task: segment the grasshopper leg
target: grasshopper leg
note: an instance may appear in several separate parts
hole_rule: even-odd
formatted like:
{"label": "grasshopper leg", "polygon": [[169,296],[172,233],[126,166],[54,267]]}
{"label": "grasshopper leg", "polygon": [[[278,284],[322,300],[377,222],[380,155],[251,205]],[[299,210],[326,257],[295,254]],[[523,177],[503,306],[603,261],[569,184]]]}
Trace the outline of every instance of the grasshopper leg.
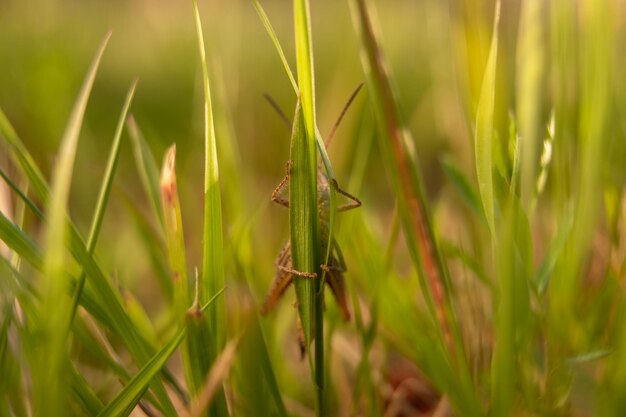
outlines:
{"label": "grasshopper leg", "polygon": [[287,161],[285,168],[285,176],[274,190],[271,195],[271,200],[276,203],[285,207],[289,208],[289,201],[280,195],[280,194],[288,182],[290,178],[292,163],[291,161]]}

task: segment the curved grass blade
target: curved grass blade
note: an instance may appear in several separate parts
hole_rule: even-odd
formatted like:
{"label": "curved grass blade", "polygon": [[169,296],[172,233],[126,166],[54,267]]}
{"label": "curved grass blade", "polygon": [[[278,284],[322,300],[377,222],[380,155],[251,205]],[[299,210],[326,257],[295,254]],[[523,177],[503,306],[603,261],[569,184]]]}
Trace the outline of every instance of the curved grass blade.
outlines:
{"label": "curved grass blade", "polygon": [[[376,118],[383,160],[390,173],[394,189],[398,196],[398,209],[409,251],[418,274],[420,286],[432,321],[439,324],[435,329],[437,352],[446,359],[443,363],[451,368],[445,374],[458,376],[445,382],[450,385],[439,387],[449,395],[453,405],[465,415],[480,415],[481,411],[472,384],[463,341],[451,298],[452,288],[446,264],[437,241],[413,140],[401,119],[390,75],[373,26],[366,0],[350,0],[354,27],[361,38],[362,62],[367,82],[369,94]],[[420,366],[428,365],[422,360]]]}
{"label": "curved grass blade", "polygon": [[160,351],[156,353],[148,363],[139,371],[116,397],[113,401],[106,406],[98,415],[100,417],[119,417],[128,416],[135,407],[147,389],[151,380],[158,374],[165,365],[170,357],[182,341],[186,333],[185,328],[182,328]]}
{"label": "curved grass blade", "polygon": [[159,171],[153,155],[133,116],[131,114],[127,120],[127,126],[133,147],[133,151],[137,167],[142,183],[145,192],[146,192],[155,214],[162,228],[164,227],[163,211],[161,206],[161,202],[159,190]]}
{"label": "curved grass blade", "polygon": [[[122,133],[127,114],[131,104],[137,84],[137,80],[134,80],[128,92],[124,105],[118,121],[104,177],[101,186],[87,242],[87,248],[90,254],[94,252],[108,201],[119,158]],[[80,298],[86,279],[86,274],[83,268],[74,292],[70,320],[70,325],[76,313]]]}
{"label": "curved grass blade", "polygon": [[496,80],[496,68],[498,44],[498,26],[500,11],[500,2],[496,1],[496,5],[490,51],[484,73],[483,80],[476,118],[475,139],[475,157],[479,190],[485,215],[491,234],[495,237],[495,207],[493,181],[492,143],[495,139],[494,130],[494,111]]}
{"label": "curved grass blade", "polygon": [[[192,0],[197,39],[198,50],[202,71],[204,102],[204,128],[205,162],[204,193],[203,257],[202,264],[202,272],[199,277],[197,297],[198,303],[202,304],[211,296],[217,293],[219,289],[224,287],[224,269],[223,246],[222,213],[217,148],[212,106],[210,85],[202,27],[197,0]],[[226,314],[223,300],[218,300],[215,304],[210,306],[205,315],[208,326],[203,325],[191,334],[189,344],[195,346],[196,352],[206,352],[203,356],[201,375],[207,375],[210,366],[216,361],[219,352],[223,351],[226,335]],[[209,412],[211,416],[227,416],[227,411],[224,393],[221,389],[217,399],[212,403]]]}
{"label": "curved grass blade", "polygon": [[295,93],[297,96],[299,90],[291,69],[278,39],[269,19],[268,19],[267,15],[258,0],[253,0],[254,6],[259,16],[260,17],[267,32],[274,45],[274,46],[280,57],[281,61]]}
{"label": "curved grass blade", "polygon": [[[123,340],[137,363],[145,363],[153,351],[153,347],[145,340],[134,326],[124,307],[120,293],[112,283],[111,279],[107,276],[89,253],[76,228],[68,218],[69,236],[65,244],[79,264],[85,269],[90,280],[84,290],[80,301],[87,311],[108,327]],[[17,253],[37,269],[41,270],[43,265],[42,252],[32,239],[24,233],[0,212],[0,236]],[[155,379],[153,389],[161,404],[168,416],[175,416],[176,413],[160,381]],[[41,221],[47,224],[47,219],[32,201],[7,177],[3,176],[9,185]],[[177,384],[168,372],[164,372],[165,378],[177,389]],[[48,184],[42,183],[46,190]],[[30,170],[30,173],[38,170]]]}
{"label": "curved grass blade", "polygon": [[50,416],[63,415],[68,410],[65,401],[68,353],[67,338],[67,323],[72,314],[71,301],[67,296],[67,283],[65,273],[65,251],[64,244],[66,232],[66,205],[68,200],[74,162],[80,130],[88,100],[102,55],[110,37],[110,32],[101,44],[89,70],[73,109],[61,143],[60,154],[54,170],[52,186],[49,203],[49,221],[46,231],[43,272],[40,284],[41,306],[39,329],[41,333],[40,352],[33,368],[34,394],[34,409],[36,413],[45,410]]}

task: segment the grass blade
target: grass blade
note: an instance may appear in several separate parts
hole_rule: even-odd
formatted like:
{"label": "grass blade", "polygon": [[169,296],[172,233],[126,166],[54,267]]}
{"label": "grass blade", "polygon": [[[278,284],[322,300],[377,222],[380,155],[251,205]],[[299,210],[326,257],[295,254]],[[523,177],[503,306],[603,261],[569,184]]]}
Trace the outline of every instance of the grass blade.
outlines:
{"label": "grass blade", "polygon": [[[294,122],[291,155],[293,167],[293,175],[290,186],[290,219],[292,260],[295,270],[314,274],[318,278],[312,281],[304,277],[296,277],[295,282],[301,321],[304,329],[306,345],[308,349],[313,329],[315,333],[315,347],[314,374],[316,389],[316,415],[320,416],[325,415],[324,388],[324,360],[323,299],[324,295],[322,279],[319,229],[317,207],[317,141],[320,137],[317,133],[316,120],[313,51],[311,31],[310,7],[308,0],[293,0],[297,73],[300,90],[298,110]],[[313,320],[308,323],[303,312],[311,314]],[[331,239],[330,230],[325,238]]]}
{"label": "grass blade", "polygon": [[544,76],[544,23],[543,18],[545,14],[543,9],[544,3],[540,0],[530,0],[522,3],[519,27],[516,65],[517,69],[516,91],[517,103],[516,102],[521,138],[521,196],[523,205],[527,212],[535,192],[539,145],[542,139],[542,131],[540,122],[542,95],[542,80]]}
{"label": "grass blade", "polygon": [[[202,26],[197,1],[193,0],[193,6],[199,55],[202,71],[204,102],[204,135],[205,157],[204,198],[203,253],[202,270],[199,280],[197,297],[200,305],[224,287],[224,274],[222,213],[217,148],[211,97],[211,93]],[[191,337],[190,344],[195,345],[199,351],[203,345],[205,353],[201,374],[206,375],[211,365],[216,361],[218,353],[223,350],[226,337],[226,319],[225,306],[223,300],[218,300],[215,304],[210,306],[206,313],[208,328],[201,329]],[[223,390],[221,390],[216,401],[211,404],[210,411],[211,416],[227,416],[226,404]]]}
{"label": "grass blade", "polygon": [[295,93],[297,95],[299,90],[291,69],[278,39],[269,19],[268,19],[267,15],[258,0],[253,0],[254,6],[259,16],[260,17],[267,32],[274,45],[274,46],[280,57],[281,61]]}
{"label": "grass blade", "polygon": [[49,222],[47,228],[42,279],[40,283],[41,305],[40,317],[41,349],[33,372],[34,388],[34,408],[38,414],[44,410],[51,416],[64,415],[67,411],[65,400],[67,361],[68,357],[67,334],[68,320],[71,316],[71,301],[67,296],[67,284],[65,274],[65,251],[64,244],[66,232],[66,206],[69,195],[73,168],[80,130],[90,93],[102,55],[110,37],[109,32],[102,43],[92,63],[75,104],[62,139],[59,157],[54,172],[53,184],[49,204]]}
{"label": "grass blade", "polygon": [[[87,248],[90,254],[93,254],[95,249],[111,189],[119,158],[122,133],[127,114],[133,98],[137,83],[135,79],[128,91],[124,105],[118,121],[104,177],[101,186],[93,218],[87,243]],[[72,309],[70,317],[70,325],[76,313],[80,298],[86,279],[86,272],[83,270],[78,280],[73,297]]]}
{"label": "grass blade", "polygon": [[100,417],[114,417],[128,416],[135,407],[147,389],[151,380],[158,374],[184,338],[186,333],[184,327],[159,351],[153,357],[131,380],[117,396],[97,415]]}
{"label": "grass blade", "polygon": [[[456,369],[448,374],[458,373],[458,378],[449,380],[452,384],[448,386],[440,386],[450,397],[453,405],[465,415],[480,415],[480,409],[471,382],[471,378],[462,338],[451,299],[452,290],[447,268],[436,237],[425,192],[424,184],[415,151],[413,138],[402,123],[387,65],[374,30],[368,7],[365,0],[351,0],[350,4],[355,28],[360,37],[362,50],[362,60],[369,93],[376,118],[380,139],[380,146],[385,166],[389,169],[394,189],[398,197],[398,208],[410,254],[417,271],[421,288],[432,320],[440,325],[436,327],[437,351],[449,357],[445,362],[456,365]],[[419,366],[428,365],[422,361]]]}
{"label": "grass blade", "polygon": [[496,68],[498,44],[498,26],[500,11],[500,2],[496,1],[492,38],[488,59],[485,69],[476,118],[475,139],[475,153],[478,185],[486,220],[492,235],[495,236],[495,206],[493,184],[492,144],[495,139],[494,130],[494,112],[496,77]]}
{"label": "grass blade", "polygon": [[127,125],[132,144],[135,159],[144,190],[148,197],[155,214],[162,228],[164,227],[163,212],[161,205],[159,186],[159,171],[153,155],[132,114],[127,120]]}

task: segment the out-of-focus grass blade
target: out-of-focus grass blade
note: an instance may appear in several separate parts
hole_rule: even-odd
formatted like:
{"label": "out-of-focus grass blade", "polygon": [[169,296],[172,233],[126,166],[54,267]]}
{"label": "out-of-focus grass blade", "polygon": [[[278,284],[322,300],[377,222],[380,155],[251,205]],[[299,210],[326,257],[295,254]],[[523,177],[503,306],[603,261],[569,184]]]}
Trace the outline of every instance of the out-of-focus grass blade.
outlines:
{"label": "out-of-focus grass blade", "polygon": [[454,187],[459,193],[463,200],[471,211],[474,214],[478,216],[483,220],[485,220],[484,211],[482,210],[480,198],[464,174],[463,174],[450,157],[445,157],[441,159],[442,167]]}
{"label": "out-of-focus grass blade", "polygon": [[472,271],[481,282],[491,288],[493,287],[493,283],[488,278],[481,264],[469,253],[451,242],[443,241],[442,244],[442,249],[447,258],[457,259],[470,270]]}
{"label": "out-of-focus grass blade", "polygon": [[[456,409],[465,415],[481,415],[480,409],[472,384],[463,342],[451,298],[452,289],[446,265],[437,241],[428,203],[415,149],[413,138],[402,122],[395,97],[391,79],[370,17],[369,8],[365,0],[351,0],[350,4],[355,28],[361,39],[362,53],[362,61],[367,81],[368,89],[380,134],[380,146],[385,167],[389,169],[393,185],[398,197],[398,209],[404,230],[409,252],[418,273],[419,281],[432,320],[440,325],[434,327],[437,350],[447,361],[456,365],[457,381],[448,380],[449,386],[440,386],[450,397]],[[418,364],[425,367],[426,356],[420,356]]]}
{"label": "out-of-focus grass blade", "polygon": [[514,414],[517,388],[521,381],[522,376],[517,367],[525,349],[527,326],[530,315],[530,309],[528,289],[532,264],[528,248],[528,224],[522,221],[524,217],[519,201],[512,195],[505,207],[497,238],[498,244],[495,249],[498,296],[495,305],[494,324],[495,343],[491,370],[492,372],[491,411],[493,416],[506,416]]}
{"label": "out-of-focus grass blade", "polygon": [[236,378],[240,380],[238,387],[241,396],[240,400],[241,409],[254,410],[254,414],[263,415],[277,415],[283,417],[288,415],[283,402],[262,330],[256,312],[252,312],[253,316],[247,321],[245,330],[240,343],[237,365],[235,369],[239,371]]}
{"label": "out-of-focus grass blade", "polygon": [[[134,326],[123,305],[121,296],[109,277],[101,269],[87,249],[75,226],[67,219],[69,227],[69,236],[65,243],[76,260],[86,271],[90,279],[81,299],[83,306],[92,314],[113,330],[124,341],[136,362],[140,364],[148,360],[153,349],[142,337]],[[33,241],[0,213],[0,237],[7,238],[6,242],[11,244],[12,249],[16,251],[36,268],[41,270],[43,264],[41,251]],[[155,379],[153,388],[155,393],[168,416],[174,416],[176,412],[160,381]],[[43,213],[37,207],[11,180],[6,181],[16,193],[41,221],[48,222]],[[44,194],[39,195],[45,202],[48,195],[48,187],[43,178],[33,177],[29,181],[40,183],[42,188],[46,190]],[[19,157],[12,153],[17,164],[21,161],[33,161],[29,154]],[[35,167],[22,167],[24,173],[32,173],[41,172]],[[15,148],[25,150],[22,145]],[[16,135],[17,143],[22,143]],[[166,374],[169,380],[174,381]]]}
{"label": "out-of-focus grass blade", "polygon": [[172,273],[174,296],[174,309],[176,318],[179,326],[183,326],[187,311],[191,304],[189,291],[183,228],[180,203],[178,195],[175,169],[176,149],[176,145],[172,145],[166,152],[164,160],[160,183],[165,226],[165,232],[168,245],[168,253]]}
{"label": "out-of-focus grass blade", "polygon": [[185,244],[180,203],[178,195],[175,167],[176,146],[172,145],[166,152],[161,177],[161,186],[162,202],[165,224],[165,233],[167,238],[169,259],[172,272],[173,288],[174,312],[178,327],[183,327],[189,319],[194,321],[189,324],[188,334],[181,353],[187,382],[191,395],[196,395],[204,380],[207,368],[211,366],[206,360],[205,354],[207,347],[201,344],[206,341],[198,339],[203,335],[203,327],[205,332],[207,324],[202,314],[197,316],[188,317],[188,309],[193,308],[189,288],[189,283],[187,271]]}
{"label": "out-of-focus grass blade", "polygon": [[213,364],[204,384],[200,389],[196,398],[191,407],[190,417],[199,417],[203,415],[207,409],[215,395],[219,392],[221,383],[228,373],[235,356],[237,346],[239,340],[235,339],[230,341]]}
{"label": "out-of-focus grass blade", "polygon": [[496,82],[496,69],[498,45],[498,27],[500,11],[500,2],[496,1],[492,38],[487,64],[485,68],[476,118],[475,141],[475,154],[477,175],[479,190],[486,219],[492,235],[495,236],[495,207],[492,172],[493,168],[492,156],[495,137],[494,130],[494,109]]}
{"label": "out-of-focus grass blade", "polygon": [[40,249],[33,240],[0,212],[0,239],[10,248],[21,257],[32,265],[37,269],[39,269],[43,266],[42,254]]}
{"label": "out-of-focus grass blade", "polygon": [[143,244],[143,248],[147,251],[154,273],[167,300],[172,300],[173,296],[173,285],[167,259],[165,252],[165,243],[162,235],[162,231],[157,231],[154,227],[140,210],[136,203],[129,198],[125,193],[119,193],[122,197],[122,201],[127,209],[127,211],[136,227]]}
{"label": "out-of-focus grass blade", "polygon": [[21,167],[25,175],[28,179],[38,195],[46,202],[49,195],[49,191],[43,175],[17,134],[2,110],[0,108],[0,137],[9,148],[9,152],[15,163],[15,165]]}
{"label": "out-of-focus grass blade", "polygon": [[518,39],[516,63],[516,91],[518,123],[521,136],[521,196],[523,207],[528,210],[531,200],[535,194],[537,157],[538,146],[541,142],[542,134],[540,119],[542,98],[542,81],[544,77],[544,63],[545,59],[544,44],[544,8],[545,3],[540,0],[528,0],[521,3],[521,12],[518,33]]}
{"label": "out-of-focus grass blade", "polygon": [[71,366],[71,376],[72,400],[78,406],[89,415],[93,416],[99,414],[104,407],[103,403],[101,401],[85,379],[74,366]]}
{"label": "out-of-focus grass blade", "polygon": [[[222,213],[217,148],[212,106],[210,85],[202,27],[197,1],[193,0],[193,4],[198,50],[202,71],[204,106],[204,136],[205,158],[204,197],[203,252],[202,271],[199,278],[197,297],[198,303],[202,304],[224,287],[224,271]],[[208,324],[208,328],[203,324],[189,335],[191,347],[195,346],[196,352],[206,352],[202,357],[202,364],[201,375],[206,375],[211,365],[215,363],[218,353],[223,350],[226,337],[226,314],[224,300],[220,299],[208,308],[205,317]],[[215,401],[211,405],[208,413],[212,416],[227,416],[227,412],[224,391],[220,390]]]}
{"label": "out-of-focus grass blade", "polygon": [[565,247],[571,232],[573,226],[574,214],[573,205],[569,205],[561,219],[557,228],[556,235],[553,239],[543,260],[537,269],[533,280],[540,295],[544,293],[548,285],[550,277],[553,272],[558,259],[559,259]]}
{"label": "out-of-focus grass blade", "polygon": [[299,90],[292,72],[279,41],[268,17],[258,0],[253,0],[254,6],[261,19],[263,24],[279,55],[285,70],[296,95],[297,95]]}
{"label": "out-of-focus grass blade", "polygon": [[74,162],[80,130],[88,100],[102,55],[110,37],[110,32],[105,38],[94,58],[73,109],[61,143],[60,153],[54,169],[52,190],[48,204],[48,225],[46,231],[43,271],[40,284],[41,308],[39,328],[41,338],[40,351],[33,367],[34,397],[34,413],[42,413],[44,409],[49,416],[66,415],[67,365],[68,356],[67,335],[68,319],[72,316],[71,301],[68,297],[65,270],[66,205],[68,200]]}
{"label": "out-of-focus grass blade", "polygon": [[0,302],[1,313],[3,317],[0,332],[0,375],[2,375],[2,384],[0,384],[0,415],[23,417],[28,417],[27,406],[28,396],[24,394],[20,363],[18,358],[12,350],[9,344],[9,330],[13,322],[13,318],[10,305],[2,305]]}
{"label": "out-of-focus grass blade", "polygon": [[162,228],[163,226],[163,211],[161,206],[161,202],[159,188],[159,171],[153,155],[132,114],[127,120],[128,131],[132,142],[134,155],[137,167],[142,183],[145,192],[146,192],[155,214]]}
{"label": "out-of-focus grass blade", "polygon": [[[119,118],[114,137],[113,142],[99,194],[87,242],[87,248],[90,254],[94,253],[97,241],[107,205],[119,158],[122,133],[127,114],[131,104],[138,80],[134,80],[129,90],[121,113]],[[74,292],[70,321],[73,320],[86,279],[86,274],[83,268]]]}
{"label": "out-of-focus grass blade", "polygon": [[185,328],[183,328],[159,351],[152,358],[131,380],[124,388],[98,415],[101,417],[113,417],[128,416],[135,407],[148,387],[150,382],[160,371],[182,341],[185,335]]}

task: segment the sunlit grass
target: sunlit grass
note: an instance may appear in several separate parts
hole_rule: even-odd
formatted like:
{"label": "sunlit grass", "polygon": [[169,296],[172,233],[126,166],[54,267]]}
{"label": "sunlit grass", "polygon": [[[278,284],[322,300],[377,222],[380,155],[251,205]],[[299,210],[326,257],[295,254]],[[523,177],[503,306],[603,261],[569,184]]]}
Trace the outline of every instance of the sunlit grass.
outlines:
{"label": "sunlit grass", "polygon": [[[164,48],[147,80],[135,81],[133,44],[154,48],[164,37],[107,35],[99,47],[93,31],[83,38],[67,25],[65,52],[47,51],[25,63],[29,36],[40,41],[62,23],[49,16],[39,28],[19,28],[30,7],[1,5],[0,32],[22,34],[0,49],[7,71],[0,73],[0,176],[0,240],[0,416],[64,415],[233,416],[394,416],[418,414],[472,416],[621,416],[625,413],[626,353],[624,274],[626,263],[625,238],[626,88],[618,73],[625,60],[623,5],[612,0],[495,2],[379,1],[313,2],[298,0],[280,5],[269,2],[194,2],[180,6],[155,6],[150,18],[155,28],[171,17],[181,42]],[[324,283],[336,257],[343,257],[351,321],[345,322],[345,307],[325,296]],[[293,280],[271,313],[260,315],[263,298],[278,267],[290,267]],[[328,150],[324,135],[351,90],[362,81],[366,84]],[[137,10],[111,4],[111,14],[98,15],[98,24],[137,18]],[[270,195],[290,161],[283,202],[289,211],[270,204]],[[345,196],[337,192],[338,185],[364,202],[360,209],[336,216]],[[65,93],[53,101],[24,102],[24,94],[39,89]],[[263,102],[262,94],[272,95],[275,108],[289,108],[287,130]],[[290,262],[273,258],[288,238]],[[68,51],[88,48],[90,55],[66,59]],[[176,66],[185,81],[165,75]],[[65,132],[40,133],[65,124]],[[16,71],[35,62],[40,70]],[[332,252],[340,243],[344,254]]]}

